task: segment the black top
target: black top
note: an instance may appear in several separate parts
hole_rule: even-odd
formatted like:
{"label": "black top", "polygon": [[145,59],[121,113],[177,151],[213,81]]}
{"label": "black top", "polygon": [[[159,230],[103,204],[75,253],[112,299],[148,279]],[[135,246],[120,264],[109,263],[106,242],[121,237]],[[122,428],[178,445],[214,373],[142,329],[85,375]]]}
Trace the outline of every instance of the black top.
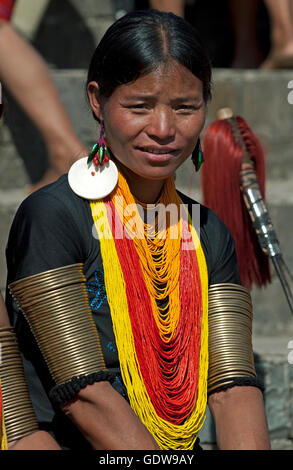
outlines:
{"label": "black top", "polygon": [[[108,368],[117,375],[113,387],[126,398],[126,391],[119,372],[119,364],[109,307],[105,291],[103,270],[99,242],[94,236],[94,226],[89,201],[83,199],[73,193],[68,184],[67,175],[63,175],[57,182],[45,187],[28,197],[21,205],[16,214],[10,232],[7,248],[8,284],[17,280],[52,269],[76,263],[83,263],[90,305],[100,338],[105,361]],[[7,290],[6,301],[10,320],[15,329],[23,359],[26,377],[35,411],[41,428],[51,432],[63,448],[89,448],[87,443],[80,434],[58,408],[49,401],[48,394],[54,384],[26,321]],[[207,264],[209,285],[226,282],[241,284],[237,264],[233,241],[228,230],[212,210],[200,205],[200,238]],[[180,193],[181,200],[188,206],[190,215],[196,202]]]}

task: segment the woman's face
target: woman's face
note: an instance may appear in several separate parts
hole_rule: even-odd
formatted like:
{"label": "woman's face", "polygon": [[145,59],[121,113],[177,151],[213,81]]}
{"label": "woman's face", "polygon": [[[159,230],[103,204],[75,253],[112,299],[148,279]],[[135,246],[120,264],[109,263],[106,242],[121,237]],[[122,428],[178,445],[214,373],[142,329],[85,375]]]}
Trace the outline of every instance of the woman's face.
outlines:
{"label": "woman's face", "polygon": [[205,104],[203,98],[202,82],[186,68],[172,61],[166,65],[162,65],[156,71],[140,77],[134,82],[117,87],[111,96],[103,104],[99,101],[97,89],[90,92],[90,99],[93,110],[99,119],[104,120],[105,134],[106,140],[116,159],[135,174],[147,179],[157,180],[165,179],[174,173],[179,166],[191,155],[204,124],[205,118]]}

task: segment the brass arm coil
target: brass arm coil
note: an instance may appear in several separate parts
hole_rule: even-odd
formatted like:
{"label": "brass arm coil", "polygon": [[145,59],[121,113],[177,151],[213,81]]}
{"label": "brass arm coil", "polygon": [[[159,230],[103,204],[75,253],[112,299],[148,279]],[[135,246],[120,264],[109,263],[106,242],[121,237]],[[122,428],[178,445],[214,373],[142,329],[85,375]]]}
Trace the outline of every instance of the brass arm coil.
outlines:
{"label": "brass arm coil", "polygon": [[22,438],[34,432],[38,431],[38,426],[35,414],[33,409],[28,390],[24,377],[23,366],[15,333],[11,327],[0,328],[0,372],[2,397],[4,416],[4,420],[7,436],[8,443]]}
{"label": "brass arm coil", "polygon": [[106,369],[98,334],[89,304],[83,271],[83,264],[79,263],[55,269],[17,281],[9,285],[10,291],[27,320],[34,335],[51,374],[57,385],[63,384],[75,377],[92,374]]}
{"label": "brass arm coil", "polygon": [[245,288],[235,284],[227,283],[225,284],[217,284],[210,286],[209,291],[209,361],[208,384],[208,393],[229,384],[233,383],[233,378],[246,377],[256,377],[252,344],[252,305],[249,291]]}

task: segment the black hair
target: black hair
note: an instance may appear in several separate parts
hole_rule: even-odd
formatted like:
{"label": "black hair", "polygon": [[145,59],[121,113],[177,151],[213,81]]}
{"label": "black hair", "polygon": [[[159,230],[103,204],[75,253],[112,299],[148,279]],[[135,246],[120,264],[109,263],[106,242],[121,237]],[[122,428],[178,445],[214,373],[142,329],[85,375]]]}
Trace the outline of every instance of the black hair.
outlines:
{"label": "black hair", "polygon": [[99,85],[101,98],[109,98],[116,88],[120,85],[132,82],[144,74],[154,71],[160,65],[166,63],[171,59],[184,66],[203,82],[203,96],[206,103],[210,97],[211,91],[211,64],[204,46],[193,26],[182,18],[170,13],[161,12],[153,9],[144,11],[134,11],[127,14],[114,23],[106,32],[95,51],[89,67],[87,83],[95,80]]}

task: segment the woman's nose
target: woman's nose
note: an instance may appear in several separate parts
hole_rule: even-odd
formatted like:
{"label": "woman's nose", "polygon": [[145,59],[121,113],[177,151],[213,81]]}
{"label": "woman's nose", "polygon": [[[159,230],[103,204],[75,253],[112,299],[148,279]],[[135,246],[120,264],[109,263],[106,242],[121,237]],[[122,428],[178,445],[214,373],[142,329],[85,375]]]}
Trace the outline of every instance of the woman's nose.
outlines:
{"label": "woman's nose", "polygon": [[161,109],[159,110],[155,110],[150,117],[150,122],[147,128],[147,132],[150,137],[161,142],[168,141],[172,140],[175,136],[176,132],[175,124],[173,115],[172,110],[166,109]]}

